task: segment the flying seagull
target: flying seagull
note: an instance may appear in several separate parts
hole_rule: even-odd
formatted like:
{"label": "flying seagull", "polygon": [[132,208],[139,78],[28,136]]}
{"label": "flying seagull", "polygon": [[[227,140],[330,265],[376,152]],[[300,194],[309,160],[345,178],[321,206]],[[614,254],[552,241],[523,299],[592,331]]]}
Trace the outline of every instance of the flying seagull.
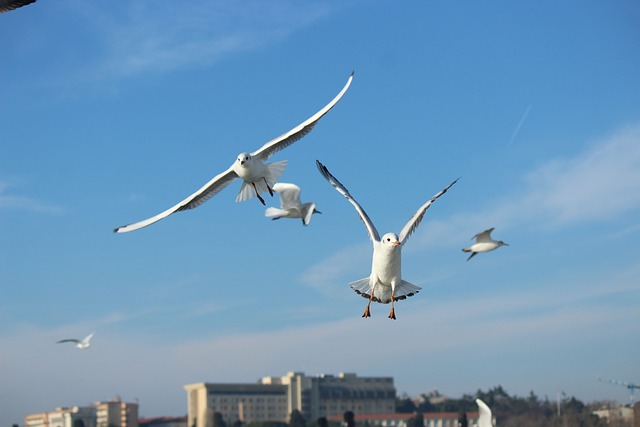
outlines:
{"label": "flying seagull", "polygon": [[475,239],[476,243],[471,246],[472,247],[462,249],[463,252],[471,252],[471,255],[467,258],[467,262],[478,253],[492,251],[502,246],[509,246],[508,244],[502,241],[496,241],[491,238],[491,232],[496,228],[492,227],[482,232],[477,234],[471,238],[471,240]]}
{"label": "flying seagull", "polygon": [[270,207],[266,209],[265,216],[276,220],[282,218],[301,218],[304,226],[308,225],[313,214],[322,212],[315,209],[317,204],[314,202],[301,203],[300,198],[300,189],[297,185],[289,183],[276,183],[272,189],[280,194],[280,198],[281,208]]}
{"label": "flying seagull", "polygon": [[477,427],[493,427],[492,420],[492,414],[490,408],[480,399],[476,399],[476,403],[478,406],[479,412],[479,416],[478,420]]}
{"label": "flying seagull", "polygon": [[265,202],[259,193],[268,192],[273,197],[273,187],[286,167],[287,160],[267,164],[263,162],[274,154],[301,139],[311,131],[317,123],[344,95],[352,82],[354,73],[352,72],[346,84],[333,100],[309,119],[282,135],[266,143],[260,148],[252,153],[244,152],[239,154],[233,164],[226,170],[213,178],[197,191],[182,201],[163,212],[145,220],[116,228],[113,232],[120,233],[136,230],[152,224],[176,212],[192,209],[199,206],[215,195],[237,178],[241,178],[243,182],[235,202],[244,201],[256,196],[264,206]]}
{"label": "flying seagull", "polygon": [[57,343],[61,343],[70,342],[76,343],[76,347],[80,349],[86,349],[90,347],[91,345],[91,340],[94,335],[93,331],[92,333],[88,335],[88,336],[81,340],[75,339],[66,339],[58,341],[57,342]]}
{"label": "flying seagull", "polygon": [[0,13],[2,13],[10,11],[18,8],[24,6],[28,5],[35,2],[37,0],[0,0]]}
{"label": "flying seagull", "polygon": [[403,300],[416,294],[421,288],[401,279],[401,249],[404,244],[419,225],[431,204],[459,180],[457,179],[431,198],[416,211],[397,236],[395,233],[387,233],[380,238],[378,231],[364,210],[348,191],[329,171],[322,163],[316,161],[319,171],[328,182],[354,206],[360,218],[364,223],[373,244],[372,268],[370,276],[351,283],[350,287],[356,292],[369,300],[362,317],[370,317],[370,305],[372,301],[384,304],[391,302],[392,306],[388,318],[395,319],[394,301]]}

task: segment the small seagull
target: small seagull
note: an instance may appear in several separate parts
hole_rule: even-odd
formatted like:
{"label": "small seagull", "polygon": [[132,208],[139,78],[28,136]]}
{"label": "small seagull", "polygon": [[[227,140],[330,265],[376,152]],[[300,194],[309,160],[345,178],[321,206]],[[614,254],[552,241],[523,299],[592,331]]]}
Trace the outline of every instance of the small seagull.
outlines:
{"label": "small seagull", "polygon": [[271,188],[280,194],[281,209],[270,207],[265,210],[265,217],[271,217],[273,221],[282,218],[301,218],[304,226],[308,225],[313,214],[322,214],[316,209],[316,203],[312,202],[304,203],[300,203],[300,189],[297,185],[289,183],[277,183]]}
{"label": "small seagull", "polygon": [[86,349],[90,347],[91,345],[91,340],[94,335],[93,331],[91,334],[90,334],[82,340],[74,339],[67,339],[61,340],[56,343],[60,343],[71,342],[76,343],[76,347],[80,349]]}
{"label": "small seagull", "polygon": [[392,306],[388,318],[395,319],[394,301],[403,300],[419,292],[421,288],[401,279],[401,248],[421,222],[427,210],[434,201],[442,195],[459,180],[457,179],[431,198],[416,211],[398,235],[394,233],[386,233],[381,239],[377,230],[365,211],[351,195],[347,189],[335,178],[323,164],[316,160],[319,171],[328,182],[354,206],[360,218],[364,223],[373,244],[372,268],[370,276],[351,283],[350,287],[356,292],[369,300],[362,317],[370,317],[370,305],[372,301],[384,304],[391,302]]}
{"label": "small seagull", "polygon": [[256,196],[264,206],[265,202],[259,193],[268,192],[273,197],[273,186],[280,177],[286,166],[287,160],[267,164],[263,162],[274,154],[301,139],[311,131],[317,123],[344,95],[352,82],[354,73],[352,72],[346,84],[334,99],[322,109],[307,120],[286,133],[266,143],[259,149],[252,153],[244,152],[239,154],[235,162],[225,171],[217,175],[197,191],[182,201],[163,212],[148,219],[113,229],[117,233],[123,233],[139,229],[152,224],[176,212],[192,209],[199,206],[215,195],[237,178],[241,178],[243,182],[235,202],[241,202]]}
{"label": "small seagull", "polygon": [[478,406],[479,412],[479,416],[478,420],[477,427],[493,427],[492,420],[492,414],[490,408],[480,399],[476,399],[475,401]]}
{"label": "small seagull", "polygon": [[0,13],[2,13],[10,11],[30,4],[35,2],[37,0],[0,0]]}
{"label": "small seagull", "polygon": [[508,244],[502,241],[496,241],[491,238],[491,233],[495,228],[495,226],[482,232],[477,234],[471,238],[471,240],[475,239],[476,243],[471,246],[472,247],[462,249],[463,252],[471,252],[471,255],[467,258],[467,262],[478,253],[492,251],[502,246],[509,246]]}

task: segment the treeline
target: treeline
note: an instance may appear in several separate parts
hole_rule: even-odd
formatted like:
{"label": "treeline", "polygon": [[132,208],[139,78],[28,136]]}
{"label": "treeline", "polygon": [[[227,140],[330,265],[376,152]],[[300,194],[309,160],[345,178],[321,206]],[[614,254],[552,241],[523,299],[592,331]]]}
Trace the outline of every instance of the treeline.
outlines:
{"label": "treeline", "polygon": [[[612,427],[612,424],[591,413],[595,408],[591,405],[586,405],[574,397],[568,397],[563,394],[560,400],[551,401],[547,398],[541,400],[532,392],[526,397],[510,396],[500,385],[486,392],[480,390],[474,395],[464,395],[459,399],[444,398],[437,395],[427,396],[423,394],[417,403],[413,400],[406,396],[396,399],[396,412],[417,414],[439,412],[454,412],[459,414],[460,425],[464,423],[464,414],[468,412],[477,412],[478,408],[475,402],[476,397],[480,399],[490,407],[498,427]],[[423,427],[420,422],[419,416],[412,427]]]}

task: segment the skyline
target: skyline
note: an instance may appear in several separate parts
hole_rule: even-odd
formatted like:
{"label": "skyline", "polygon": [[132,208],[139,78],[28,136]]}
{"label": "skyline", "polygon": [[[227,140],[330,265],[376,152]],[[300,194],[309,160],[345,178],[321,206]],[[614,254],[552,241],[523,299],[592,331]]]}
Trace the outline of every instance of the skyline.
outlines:
{"label": "skyline", "polygon": [[[415,395],[434,388],[452,397],[500,385],[511,395],[555,396],[560,391],[583,401],[612,400],[627,404],[629,390],[597,379],[640,382],[640,267],[636,260],[640,206],[640,5],[629,0],[611,6],[596,1],[520,4],[504,1],[447,3],[434,1],[388,5],[384,1],[247,1],[240,7],[231,2],[195,0],[188,5],[137,0],[116,6],[108,1],[43,0],[0,15],[3,43],[0,94],[0,425],[23,424],[25,415],[120,394],[124,400],[140,399],[141,417],[182,415],[187,410],[183,385],[196,382],[251,382],[263,376],[301,370],[310,375],[355,371],[359,376],[393,376],[399,394]],[[268,160],[289,162],[280,181],[299,185],[302,200],[315,202],[320,212],[307,227],[294,219],[269,220],[264,210],[280,205],[278,195],[236,203],[237,181],[194,210],[179,212],[149,227],[120,235],[113,228],[149,217],[179,202],[230,165],[240,152],[254,150],[305,120],[331,100],[353,71],[355,76],[347,93],[308,135]],[[353,207],[318,174],[316,159],[328,167],[365,209],[381,233],[399,232],[415,210],[454,179],[461,179],[431,206],[404,249],[402,278],[423,288],[418,294],[396,304],[397,320],[387,319],[388,305],[372,304],[368,320],[360,317],[366,302],[347,285],[370,274],[371,242]],[[490,227],[509,246],[468,259],[464,251],[474,235]],[[95,331],[91,347],[84,351],[56,342],[71,337],[82,338]]]}

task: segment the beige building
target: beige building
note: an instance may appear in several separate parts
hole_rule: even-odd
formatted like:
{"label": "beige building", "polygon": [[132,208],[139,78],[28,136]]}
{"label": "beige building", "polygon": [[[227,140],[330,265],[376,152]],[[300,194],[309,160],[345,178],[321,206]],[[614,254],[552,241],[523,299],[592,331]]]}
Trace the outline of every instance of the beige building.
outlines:
{"label": "beige building", "polygon": [[291,413],[296,409],[308,420],[315,420],[322,416],[342,415],[346,411],[350,410],[360,414],[390,413],[395,410],[396,390],[391,377],[360,377],[352,373],[341,373],[337,376],[331,375],[307,376],[303,373],[291,372],[281,377],[264,377],[256,384],[227,384],[201,383],[186,385],[188,405],[188,427],[213,427],[213,415],[216,411],[221,414],[228,426],[236,421],[248,422],[255,421],[288,421]]}
{"label": "beige building", "polygon": [[92,407],[81,407],[76,406],[68,408],[59,406],[55,411],[44,413],[28,415],[25,418],[25,427],[96,427],[96,410]]}
{"label": "beige building", "polygon": [[96,427],[139,427],[138,420],[138,411],[139,407],[138,403],[132,403],[122,402],[119,396],[115,396],[117,397],[112,401],[95,402],[96,414]]}

